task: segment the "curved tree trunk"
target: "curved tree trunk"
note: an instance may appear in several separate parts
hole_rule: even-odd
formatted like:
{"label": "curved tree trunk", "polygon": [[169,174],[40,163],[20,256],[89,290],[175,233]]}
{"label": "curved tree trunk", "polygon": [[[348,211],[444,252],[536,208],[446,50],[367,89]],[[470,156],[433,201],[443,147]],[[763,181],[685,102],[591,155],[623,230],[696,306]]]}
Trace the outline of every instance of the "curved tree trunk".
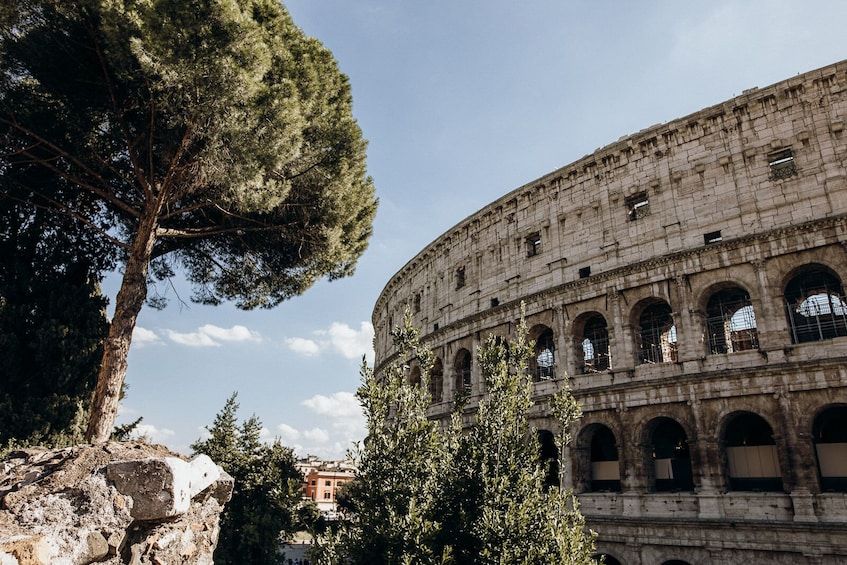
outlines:
{"label": "curved tree trunk", "polygon": [[116,298],[115,311],[104,347],[103,355],[92,403],[89,423],[85,438],[92,443],[104,443],[110,439],[117,414],[121,391],[127,368],[127,358],[136,321],[147,295],[147,277],[153,249],[156,239],[156,233],[160,203],[147,207],[141,220],[126,263],[121,286]]}

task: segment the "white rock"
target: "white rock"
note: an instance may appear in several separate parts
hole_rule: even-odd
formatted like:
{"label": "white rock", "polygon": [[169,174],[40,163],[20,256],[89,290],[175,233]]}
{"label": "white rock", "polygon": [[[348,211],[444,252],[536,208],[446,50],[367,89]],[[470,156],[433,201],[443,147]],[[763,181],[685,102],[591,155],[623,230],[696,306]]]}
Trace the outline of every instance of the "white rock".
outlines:
{"label": "white rock", "polygon": [[221,477],[221,469],[206,454],[199,454],[192,459],[189,463],[190,468],[189,489],[190,499],[210,486]]}

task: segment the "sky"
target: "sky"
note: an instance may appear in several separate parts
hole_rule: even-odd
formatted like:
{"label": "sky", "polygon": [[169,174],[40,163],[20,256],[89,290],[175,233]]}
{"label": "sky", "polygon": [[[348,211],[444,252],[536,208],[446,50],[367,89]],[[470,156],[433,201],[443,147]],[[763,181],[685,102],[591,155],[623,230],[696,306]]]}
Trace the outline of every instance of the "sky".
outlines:
{"label": "sky", "polygon": [[[846,58],[847,2],[816,0],[643,0],[430,0],[424,3],[398,0],[290,0],[285,4],[297,25],[330,49],[352,85],[354,114],[368,142],[368,165],[380,202],[372,238],[352,277],[330,283],[321,281],[303,295],[270,310],[242,312],[230,305],[210,307],[190,303],[190,289],[178,278],[152,291],[171,298],[167,309],[143,309],[133,339],[119,424],[144,417],[139,430],[150,440],[186,454],[235,391],[242,420],[255,414],[263,423],[266,440],[278,438],[298,454],[339,460],[365,434],[364,419],[355,395],[363,356],[373,362],[371,317],[375,301],[389,279],[420,250],[458,222],[504,194],[630,134],[722,102],[752,87],[763,87]],[[104,294],[115,296],[119,277],[113,275],[104,283]]]}

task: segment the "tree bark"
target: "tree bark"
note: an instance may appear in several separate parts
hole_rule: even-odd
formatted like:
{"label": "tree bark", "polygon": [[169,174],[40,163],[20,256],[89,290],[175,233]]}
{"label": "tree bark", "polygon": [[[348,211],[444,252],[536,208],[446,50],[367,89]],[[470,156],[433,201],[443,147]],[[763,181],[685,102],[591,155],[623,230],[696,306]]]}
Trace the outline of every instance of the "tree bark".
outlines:
{"label": "tree bark", "polygon": [[126,263],[120,289],[116,297],[115,311],[104,346],[103,356],[93,397],[88,428],[86,434],[87,441],[97,444],[105,443],[110,439],[117,414],[121,392],[127,369],[127,358],[136,321],[147,295],[147,278],[154,245],[156,241],[158,220],[162,202],[157,199],[146,207],[142,217]]}

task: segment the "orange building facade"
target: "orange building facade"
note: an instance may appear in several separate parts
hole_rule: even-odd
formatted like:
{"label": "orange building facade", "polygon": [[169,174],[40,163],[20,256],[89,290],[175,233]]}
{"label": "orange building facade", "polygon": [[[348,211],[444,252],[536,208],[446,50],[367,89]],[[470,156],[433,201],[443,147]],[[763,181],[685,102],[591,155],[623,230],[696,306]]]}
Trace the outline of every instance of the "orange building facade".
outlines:
{"label": "orange building facade", "polygon": [[316,503],[320,511],[324,514],[331,515],[337,512],[337,493],[344,485],[353,479],[355,470],[351,462],[345,461],[336,461],[326,462],[314,459],[310,459],[300,465],[301,470],[304,476],[303,491],[303,497]]}

